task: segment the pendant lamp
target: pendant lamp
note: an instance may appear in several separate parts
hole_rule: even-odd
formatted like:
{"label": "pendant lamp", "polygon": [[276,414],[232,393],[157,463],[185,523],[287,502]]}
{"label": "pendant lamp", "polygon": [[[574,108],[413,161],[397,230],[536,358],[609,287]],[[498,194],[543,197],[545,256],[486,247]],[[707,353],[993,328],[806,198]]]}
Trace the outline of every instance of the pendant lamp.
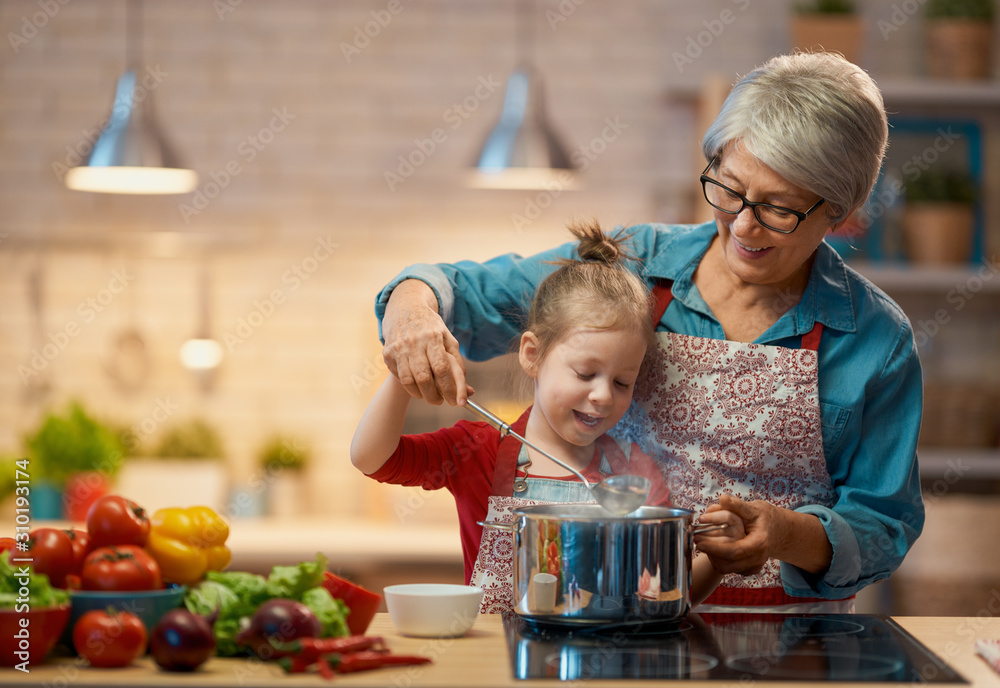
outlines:
{"label": "pendant lamp", "polygon": [[142,9],[140,0],[127,0],[126,11],[127,34],[126,43],[127,68],[118,81],[112,111],[87,160],[79,166],[68,170],[64,181],[68,188],[82,191],[129,194],[178,194],[194,191],[198,180],[197,174],[180,163],[171,145],[159,128],[152,106],[152,92],[138,83],[137,74],[142,56]]}
{"label": "pendant lamp", "polygon": [[518,14],[518,49],[520,66],[509,76],[499,121],[484,142],[467,184],[473,188],[534,189],[570,188],[575,184],[574,165],[558,134],[547,116],[542,80],[530,57],[534,47],[534,15],[528,12],[527,2],[521,2]]}

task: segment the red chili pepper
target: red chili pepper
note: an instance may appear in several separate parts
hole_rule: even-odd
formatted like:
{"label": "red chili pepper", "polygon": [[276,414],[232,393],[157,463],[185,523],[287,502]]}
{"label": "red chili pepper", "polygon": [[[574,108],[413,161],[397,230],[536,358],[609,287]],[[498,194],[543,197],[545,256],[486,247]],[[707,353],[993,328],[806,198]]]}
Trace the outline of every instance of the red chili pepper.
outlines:
{"label": "red chili pepper", "polygon": [[334,672],[326,657],[320,657],[317,662],[319,674],[325,679],[330,680],[334,678]]}
{"label": "red chili pepper", "polygon": [[302,673],[307,671],[314,661],[310,661],[300,656],[292,656],[290,657],[282,657],[277,660],[278,664],[283,668],[286,673]]}
{"label": "red chili pepper", "polygon": [[316,662],[321,656],[334,653],[344,654],[368,650],[385,650],[383,637],[358,635],[356,636],[321,638],[309,637],[298,638],[288,642],[280,642],[269,636],[268,640],[278,656],[286,656],[299,657],[310,660],[310,664]]}
{"label": "red chili pepper", "polygon": [[337,673],[350,673],[364,671],[389,666],[397,666],[418,665],[430,663],[431,659],[427,657],[414,655],[402,655],[373,651],[362,651],[348,654],[330,655],[327,659]]}

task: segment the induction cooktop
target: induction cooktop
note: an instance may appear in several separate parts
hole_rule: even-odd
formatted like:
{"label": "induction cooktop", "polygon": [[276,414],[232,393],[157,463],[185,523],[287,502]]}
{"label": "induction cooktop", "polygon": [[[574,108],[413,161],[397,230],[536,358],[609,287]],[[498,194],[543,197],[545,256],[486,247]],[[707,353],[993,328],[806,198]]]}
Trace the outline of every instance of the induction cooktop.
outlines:
{"label": "induction cooktop", "polygon": [[518,679],[557,679],[561,680],[620,679],[774,680],[868,682],[969,683],[965,679],[890,618],[879,615],[851,614],[705,614],[689,614],[680,622],[593,628],[546,625],[511,615],[503,617],[514,675]]}

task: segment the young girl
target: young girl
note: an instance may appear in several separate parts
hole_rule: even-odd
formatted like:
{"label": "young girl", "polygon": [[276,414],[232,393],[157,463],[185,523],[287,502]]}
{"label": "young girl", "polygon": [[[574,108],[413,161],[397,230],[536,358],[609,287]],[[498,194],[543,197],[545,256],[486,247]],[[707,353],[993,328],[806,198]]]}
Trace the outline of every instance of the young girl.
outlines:
{"label": "young girl", "polygon": [[[534,403],[511,428],[525,438],[577,468],[593,483],[611,474],[641,474],[652,481],[649,505],[669,505],[669,495],[661,471],[636,445],[618,442],[607,434],[628,410],[647,348],[655,346],[649,294],[643,282],[625,266],[628,260],[621,235],[607,236],[596,224],[569,228],[579,240],[578,261],[569,260],[541,283],[532,303],[525,332],[520,338],[519,363],[533,381]],[[411,396],[391,374],[374,396],[360,422],[350,448],[353,465],[380,482],[450,490],[456,498],[467,578],[484,589],[483,613],[510,610],[512,603],[511,546],[495,546],[511,535],[478,526],[477,521],[512,521],[511,507],[534,504],[594,501],[585,485],[561,467],[483,422],[463,421],[434,433],[400,436]],[[693,606],[701,602],[722,579],[704,555],[693,561],[691,597]],[[743,522],[729,511],[717,510],[702,517],[702,522],[727,524],[722,536],[736,539],[744,536]]]}

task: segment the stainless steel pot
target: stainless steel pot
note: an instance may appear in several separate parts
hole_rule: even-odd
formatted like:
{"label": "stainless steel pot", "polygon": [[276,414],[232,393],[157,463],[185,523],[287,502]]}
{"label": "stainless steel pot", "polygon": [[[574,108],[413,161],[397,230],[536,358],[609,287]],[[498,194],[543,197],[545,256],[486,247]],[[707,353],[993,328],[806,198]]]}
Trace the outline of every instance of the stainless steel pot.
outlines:
{"label": "stainless steel pot", "polygon": [[610,625],[670,621],[684,617],[690,608],[691,565],[694,533],[715,530],[718,526],[692,526],[692,511],[685,509],[643,506],[628,516],[614,516],[596,504],[555,504],[513,508],[513,599],[516,613],[524,618],[549,623],[584,625]]}

